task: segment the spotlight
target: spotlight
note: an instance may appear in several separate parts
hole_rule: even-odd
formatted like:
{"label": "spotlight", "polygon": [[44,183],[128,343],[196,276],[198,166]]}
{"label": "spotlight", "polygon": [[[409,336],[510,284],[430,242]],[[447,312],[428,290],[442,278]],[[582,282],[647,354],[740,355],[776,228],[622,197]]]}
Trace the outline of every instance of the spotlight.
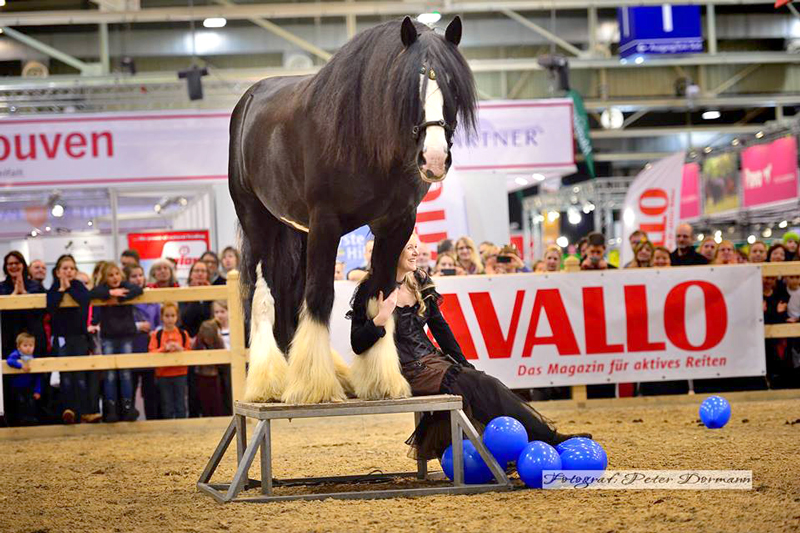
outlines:
{"label": "spotlight", "polygon": [[525,186],[529,184],[529,181],[526,179],[522,177],[516,177],[515,180],[516,185]]}
{"label": "spotlight", "polygon": [[580,213],[579,213],[577,209],[571,209],[568,213],[568,222],[573,225],[577,225],[581,223],[582,217]]}
{"label": "spotlight", "polygon": [[643,56],[637,56],[634,61],[635,63],[635,64],[639,65],[643,63],[644,63],[645,60]]}
{"label": "spotlight", "polygon": [[720,111],[716,110],[709,110],[702,113],[702,118],[705,120],[714,120],[718,119],[722,116],[721,115]]}
{"label": "spotlight", "polygon": [[748,244],[752,244],[756,242],[756,236],[752,234],[748,236],[747,240]]}
{"label": "spotlight", "polygon": [[208,18],[204,19],[203,24],[204,28],[221,28],[225,26],[227,22],[225,18],[217,17]]}
{"label": "spotlight", "polygon": [[709,146],[708,146],[703,149],[704,153],[708,154],[712,152],[713,148]]}
{"label": "spotlight", "polygon": [[590,203],[588,203],[583,206],[583,210],[582,208],[584,214],[588,214],[593,211],[594,211],[595,207],[594,204]]}
{"label": "spotlight", "polygon": [[565,248],[569,245],[569,241],[568,240],[565,236],[561,236],[557,238],[556,243],[559,247]]}
{"label": "spotlight", "polygon": [[764,132],[762,131],[760,131],[756,133],[755,137],[759,139],[763,138],[764,136]]}
{"label": "spotlight", "polygon": [[788,225],[788,221],[786,220],[784,220],[779,223],[778,227],[782,229],[786,228]]}
{"label": "spotlight", "polygon": [[698,242],[702,242],[705,236],[701,233],[700,232],[697,236],[697,240]]}
{"label": "spotlight", "polygon": [[184,207],[188,205],[188,201],[185,197],[181,197],[178,202],[179,202],[180,205]]}
{"label": "spotlight", "polygon": [[49,232],[51,231],[51,227],[50,226],[46,226],[45,228],[45,232]]}
{"label": "spotlight", "polygon": [[35,229],[31,231],[31,236],[34,237],[38,236],[39,232]]}
{"label": "spotlight", "polygon": [[418,22],[428,25],[434,24],[440,20],[442,16],[440,12],[434,11],[432,12],[421,13],[417,18]]}
{"label": "spotlight", "polygon": [[89,220],[87,223],[88,226],[91,227],[93,226],[93,221]]}
{"label": "spotlight", "polygon": [[54,217],[59,218],[63,216],[64,214],[64,207],[60,203],[56,203],[52,206],[51,211],[51,215]]}
{"label": "spotlight", "polygon": [[558,219],[560,218],[560,213],[557,211],[552,211],[548,212],[547,217],[548,222],[553,222]]}
{"label": "spotlight", "polygon": [[762,232],[762,236],[765,238],[768,238],[772,236],[772,229],[768,227]]}
{"label": "spotlight", "polygon": [[740,140],[737,138],[736,138],[732,140],[731,144],[734,146],[738,146],[740,144]]}
{"label": "spotlight", "polygon": [[543,174],[535,173],[537,174],[533,174],[532,177],[535,181],[541,182],[545,180],[546,178]]}
{"label": "spotlight", "polygon": [[154,208],[153,208],[156,213],[161,213],[162,209],[163,209],[161,205],[161,204],[158,203],[154,205]]}
{"label": "spotlight", "polygon": [[632,226],[635,220],[635,214],[633,210],[629,208],[628,208],[624,210],[623,215],[623,220],[626,226]]}

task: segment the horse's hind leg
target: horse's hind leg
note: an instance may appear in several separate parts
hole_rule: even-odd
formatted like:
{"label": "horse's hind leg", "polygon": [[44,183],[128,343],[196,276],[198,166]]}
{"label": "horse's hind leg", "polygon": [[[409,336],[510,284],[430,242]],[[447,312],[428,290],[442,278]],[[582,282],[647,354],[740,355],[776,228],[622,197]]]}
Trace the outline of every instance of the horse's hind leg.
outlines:
{"label": "horse's hind leg", "polygon": [[[355,394],[361,399],[372,400],[391,398],[399,398],[411,396],[411,388],[401,372],[399,358],[394,340],[394,321],[391,316],[385,327],[387,333],[363,354],[356,355],[351,366],[351,380]],[[381,290],[386,297],[396,288],[395,279],[398,260],[413,231],[416,216],[412,213],[388,228],[374,228],[376,236],[372,259],[372,269],[368,279],[370,299],[367,306],[367,315],[373,319],[378,313],[378,304],[375,296]]]}
{"label": "horse's hind leg", "polygon": [[314,403],[343,401],[346,397],[339,379],[346,370],[343,364],[335,364],[330,342],[329,322],[334,300],[334,283],[333,274],[338,244],[341,234],[339,221],[335,215],[317,209],[311,213],[306,260],[306,281],[304,303],[297,329],[289,351],[289,367],[287,384],[281,399],[287,403]]}

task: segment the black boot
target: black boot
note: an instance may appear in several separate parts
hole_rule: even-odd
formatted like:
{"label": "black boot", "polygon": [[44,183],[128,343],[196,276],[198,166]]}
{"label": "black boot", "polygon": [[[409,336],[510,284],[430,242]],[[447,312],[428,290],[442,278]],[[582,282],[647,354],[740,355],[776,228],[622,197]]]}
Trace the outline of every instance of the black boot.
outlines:
{"label": "black boot", "polygon": [[124,399],[122,400],[123,416],[123,421],[135,421],[139,418],[139,413],[137,409],[133,405],[132,400]]}
{"label": "black boot", "polygon": [[105,422],[112,423],[120,421],[118,416],[116,402],[112,400],[104,400],[103,405],[103,410],[104,418]]}
{"label": "black boot", "polygon": [[589,433],[563,434],[555,431],[552,440],[549,444],[554,447],[569,439],[579,437],[591,439],[592,435]]}

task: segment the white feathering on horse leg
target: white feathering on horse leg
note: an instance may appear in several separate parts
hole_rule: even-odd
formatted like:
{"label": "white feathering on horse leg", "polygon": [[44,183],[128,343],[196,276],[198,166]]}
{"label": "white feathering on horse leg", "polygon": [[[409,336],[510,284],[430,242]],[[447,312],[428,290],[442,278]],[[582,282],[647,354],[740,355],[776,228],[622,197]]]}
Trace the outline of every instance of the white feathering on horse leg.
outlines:
{"label": "white feathering on horse leg", "polygon": [[331,354],[337,378],[348,396],[355,396],[355,392],[351,383],[350,368],[341,356],[336,350],[331,349]]}
{"label": "white feathering on horse leg", "polygon": [[256,268],[257,278],[252,304],[250,344],[250,362],[247,376],[244,400],[248,402],[266,402],[280,399],[285,387],[288,365],[285,357],[275,341],[273,327],[275,314],[273,297],[265,279],[263,278],[260,264]]}
{"label": "white feathering on horse leg", "polygon": [[337,376],[330,344],[330,333],[328,327],[311,317],[303,310],[300,316],[299,324],[289,351],[289,364],[286,387],[282,396],[282,402],[293,404],[308,404],[345,401],[346,397],[344,390]]}
{"label": "white feathering on horse leg", "polygon": [[[354,391],[358,398],[368,400],[405,398],[411,396],[411,388],[401,372],[399,358],[394,340],[394,320],[391,316],[385,326],[386,333],[370,349],[359,355],[355,355],[350,370],[350,376]],[[373,298],[368,302],[367,311],[369,317],[376,317],[378,309],[377,299]]]}

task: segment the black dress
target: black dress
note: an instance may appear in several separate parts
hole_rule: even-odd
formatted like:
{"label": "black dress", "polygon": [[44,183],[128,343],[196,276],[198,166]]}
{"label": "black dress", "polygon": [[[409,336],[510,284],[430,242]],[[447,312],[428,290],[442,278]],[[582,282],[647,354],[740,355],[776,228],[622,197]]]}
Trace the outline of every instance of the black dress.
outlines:
{"label": "black dress", "polygon": [[[426,274],[418,273],[417,278],[421,288],[425,309],[420,314],[420,304],[396,308],[394,313],[395,329],[395,340],[403,374],[410,385],[414,396],[437,394],[462,395],[465,413],[480,430],[493,419],[500,416],[510,416],[520,421],[526,428],[529,440],[540,440],[555,445],[569,437],[556,432],[551,422],[528,405],[496,378],[476,369],[466,359],[439,308],[439,297]],[[450,443],[449,415],[445,412],[426,414],[407,442],[414,447],[417,457],[425,459],[439,458]],[[353,309],[347,316],[352,319],[351,342],[355,354],[360,354],[372,347],[386,332],[385,327],[377,326],[367,317],[364,295],[358,294],[365,285],[361,284],[352,301]],[[427,324],[439,347],[433,344],[423,329]]]}

